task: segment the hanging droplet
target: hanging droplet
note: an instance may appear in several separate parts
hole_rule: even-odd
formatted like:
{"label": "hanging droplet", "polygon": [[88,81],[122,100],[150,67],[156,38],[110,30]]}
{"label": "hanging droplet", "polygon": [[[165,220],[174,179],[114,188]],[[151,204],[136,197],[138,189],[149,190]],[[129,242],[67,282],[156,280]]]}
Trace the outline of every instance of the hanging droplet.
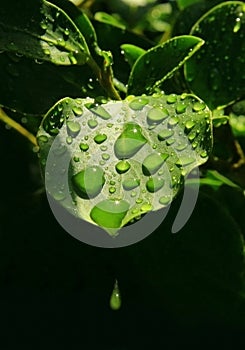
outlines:
{"label": "hanging droplet", "polygon": [[148,155],[143,161],[142,166],[142,170],[144,175],[147,176],[151,175],[157,172],[169,156],[167,153],[160,154],[156,153],[155,153]]}
{"label": "hanging droplet", "polygon": [[101,191],[105,183],[104,170],[97,166],[87,167],[86,169],[81,171],[72,177],[72,184],[74,189],[78,196],[85,199],[93,198],[97,196]]}
{"label": "hanging droplet", "polygon": [[121,297],[119,288],[117,279],[115,281],[112,293],[110,299],[110,306],[112,310],[119,310],[121,307]]}

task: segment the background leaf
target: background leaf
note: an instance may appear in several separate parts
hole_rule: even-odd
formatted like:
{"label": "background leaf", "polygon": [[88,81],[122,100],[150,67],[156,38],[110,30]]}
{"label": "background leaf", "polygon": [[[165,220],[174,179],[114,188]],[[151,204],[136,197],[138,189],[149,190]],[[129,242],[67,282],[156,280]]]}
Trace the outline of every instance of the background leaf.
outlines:
{"label": "background leaf", "polygon": [[172,76],[174,72],[182,66],[184,62],[190,58],[203,44],[203,41],[195,36],[185,36],[175,37],[160,45],[156,46],[149,50],[136,61],[131,71],[128,83],[128,95],[133,94],[153,93],[156,88],[160,86],[163,81]]}
{"label": "background leaf", "polygon": [[224,106],[229,104],[245,94],[245,43],[244,39],[245,31],[245,10],[243,2],[235,1],[229,1],[218,5],[212,9],[199,20],[193,27],[191,31],[191,35],[196,35],[205,40],[205,45],[199,50],[198,54],[186,62],[185,69],[185,75],[191,90],[201,98],[213,109],[219,106]]}

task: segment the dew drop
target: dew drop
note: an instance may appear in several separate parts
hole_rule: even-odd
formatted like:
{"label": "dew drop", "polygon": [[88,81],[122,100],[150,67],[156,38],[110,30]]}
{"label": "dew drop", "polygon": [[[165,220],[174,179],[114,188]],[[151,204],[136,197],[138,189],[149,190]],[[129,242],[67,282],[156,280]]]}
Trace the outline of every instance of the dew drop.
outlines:
{"label": "dew drop", "polygon": [[110,194],[114,194],[116,192],[116,188],[111,186],[110,188],[109,186],[109,192]]}
{"label": "dew drop", "polygon": [[130,190],[134,189],[140,185],[140,180],[138,179],[132,178],[128,178],[130,179],[125,179],[122,183],[124,189],[129,191]]}
{"label": "dew drop", "polygon": [[107,136],[106,134],[99,134],[94,137],[94,141],[98,144],[100,144],[104,142],[105,140],[106,142]]}
{"label": "dew drop", "polygon": [[153,208],[153,206],[149,203],[145,203],[141,206],[140,210],[143,212],[148,212],[152,210]]}
{"label": "dew drop", "polygon": [[110,155],[107,153],[103,153],[102,155],[102,159],[106,161],[110,159]]}
{"label": "dew drop", "polygon": [[179,114],[184,113],[186,111],[187,105],[183,102],[179,102],[178,104],[177,102],[176,108],[176,112]]}
{"label": "dew drop", "polygon": [[177,95],[175,94],[170,94],[167,98],[167,103],[172,104],[176,102],[177,100]]}
{"label": "dew drop", "polygon": [[163,120],[167,118],[169,114],[167,109],[165,108],[153,108],[148,112],[147,117],[147,122],[150,124],[158,124],[162,122]]}
{"label": "dew drop", "polygon": [[146,183],[146,189],[151,193],[152,193],[156,192],[162,188],[164,184],[164,180],[160,177],[156,177],[156,178],[151,177]]}
{"label": "dew drop", "polygon": [[125,160],[121,160],[123,161],[118,162],[115,167],[117,172],[120,174],[126,173],[130,168],[131,167],[129,162]]}
{"label": "dew drop", "polygon": [[167,153],[160,154],[156,153],[155,153],[148,155],[143,161],[142,166],[142,170],[144,175],[147,176],[151,175],[157,172],[169,156]]}
{"label": "dew drop", "polygon": [[85,199],[93,198],[97,196],[101,191],[105,183],[104,170],[97,166],[93,166],[85,169],[72,176],[72,184],[75,191],[78,196]]}
{"label": "dew drop", "polygon": [[166,140],[167,147],[168,146],[170,146],[175,143],[175,139],[174,138],[170,138]]}
{"label": "dew drop", "polygon": [[66,139],[66,143],[69,145],[72,143],[73,139],[71,136],[68,136]]}
{"label": "dew drop", "polygon": [[91,107],[87,106],[85,107],[89,107],[90,110],[95,114],[104,120],[107,120],[111,118],[111,116],[102,106],[98,105],[99,106],[92,105]]}
{"label": "dew drop", "polygon": [[180,157],[176,163],[175,163],[178,167],[185,166],[189,165],[195,162],[195,158],[187,157]]}
{"label": "dew drop", "polygon": [[96,128],[98,124],[98,122],[94,119],[89,119],[87,123],[88,123],[88,126],[92,129]]}
{"label": "dew drop", "polygon": [[105,228],[109,228],[116,229],[120,228],[122,221],[126,215],[129,209],[129,204],[128,202],[124,200],[106,199],[96,204],[91,211],[90,214],[91,219],[101,227]]}
{"label": "dew drop", "polygon": [[193,120],[188,120],[185,124],[186,129],[190,130],[191,129],[194,127],[195,123]]}
{"label": "dew drop", "polygon": [[82,107],[78,106],[74,106],[73,105],[72,110],[76,116],[81,116],[83,112],[83,111]]}
{"label": "dew drop", "polygon": [[160,196],[159,202],[160,204],[165,205],[169,204],[171,200],[171,197],[167,196],[162,196],[161,198]]}
{"label": "dew drop", "polygon": [[193,110],[196,112],[198,112],[204,110],[206,106],[204,102],[195,102],[193,106]]}
{"label": "dew drop", "polygon": [[205,150],[201,152],[200,155],[202,158],[206,158],[207,156],[207,150],[206,152]]}
{"label": "dew drop", "polygon": [[77,122],[72,121],[68,121],[67,124],[67,131],[68,135],[74,138],[78,135],[81,129],[81,127],[79,123]]}
{"label": "dew drop", "polygon": [[131,157],[135,154],[144,146],[147,141],[145,137],[143,136],[141,128],[138,124],[134,123],[127,123],[123,131],[116,141],[114,147],[115,155],[116,155],[118,159],[130,158]]}
{"label": "dew drop", "polygon": [[147,105],[149,101],[148,99],[144,97],[139,97],[141,98],[136,98],[132,100],[129,104],[129,107],[134,110],[141,110],[143,109],[145,105]]}
{"label": "dew drop", "polygon": [[85,152],[89,149],[89,145],[85,143],[80,143],[79,148],[80,146],[81,151]]}
{"label": "dew drop", "polygon": [[162,141],[167,139],[174,135],[174,132],[173,131],[168,129],[164,129],[163,131],[159,132],[158,137],[159,140]]}
{"label": "dew drop", "polygon": [[179,120],[179,118],[177,117],[171,117],[168,122],[168,126],[171,127],[176,126],[178,124]]}

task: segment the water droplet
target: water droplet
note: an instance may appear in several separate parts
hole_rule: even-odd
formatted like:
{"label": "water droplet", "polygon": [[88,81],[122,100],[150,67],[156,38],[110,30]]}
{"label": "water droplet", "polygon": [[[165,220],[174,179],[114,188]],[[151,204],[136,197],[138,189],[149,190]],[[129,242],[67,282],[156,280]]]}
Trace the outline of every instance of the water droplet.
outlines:
{"label": "water droplet", "polygon": [[94,119],[89,119],[87,123],[88,123],[88,126],[92,129],[96,128],[98,124],[98,122]]}
{"label": "water droplet", "polygon": [[205,150],[201,152],[200,155],[202,158],[206,158],[207,156],[207,150],[206,152]]}
{"label": "water droplet", "polygon": [[96,204],[91,211],[90,214],[91,219],[101,227],[107,228],[116,229],[120,228],[122,221],[127,213],[129,208],[129,204],[128,202],[124,200],[106,199]]}
{"label": "water droplet", "polygon": [[190,130],[190,129],[194,127],[195,123],[193,120],[188,120],[185,124],[186,129]]}
{"label": "water droplet", "polygon": [[129,107],[134,110],[141,110],[143,109],[145,105],[147,105],[149,101],[148,99],[144,97],[139,97],[141,98],[136,98],[132,100],[129,104]]}
{"label": "water droplet", "polygon": [[85,169],[72,176],[72,184],[76,194],[82,198],[87,199],[96,197],[101,191],[105,183],[104,170],[97,166],[93,166]]}
{"label": "water droplet", "polygon": [[62,191],[58,191],[53,194],[53,198],[57,201],[61,201],[65,199],[66,197],[65,193]]}
{"label": "water droplet", "polygon": [[116,310],[120,309],[121,305],[121,300],[120,291],[118,286],[118,282],[116,279],[115,282],[112,293],[110,299],[110,305],[111,309],[116,311]]}
{"label": "water droplet", "polygon": [[183,102],[179,102],[178,104],[177,102],[176,108],[176,112],[179,114],[184,113],[186,111],[187,105]]}
{"label": "water droplet", "polygon": [[171,127],[176,126],[178,124],[179,120],[179,118],[177,117],[171,117],[168,122],[168,126]]}
{"label": "water droplet", "polygon": [[44,49],[43,51],[45,55],[50,56],[51,53],[49,49]]}
{"label": "water droplet", "polygon": [[179,144],[174,148],[178,151],[182,151],[187,148],[187,144],[183,143],[181,143]]}
{"label": "water droplet", "polygon": [[110,155],[107,153],[103,153],[102,155],[102,159],[106,161],[110,159]]}
{"label": "water droplet", "polygon": [[47,23],[44,21],[43,20],[40,24],[40,27],[44,30],[46,30],[48,26],[47,27]]}
{"label": "water droplet", "polygon": [[79,146],[82,151],[85,152],[89,149],[89,145],[85,143],[80,143],[80,145]]}
{"label": "water droplet", "polygon": [[117,172],[120,174],[122,174],[126,172],[130,169],[131,166],[130,163],[125,160],[121,160],[123,161],[118,162],[115,167]]}
{"label": "water droplet", "polygon": [[156,153],[154,153],[149,155],[144,159],[144,160],[142,164],[142,170],[144,175],[147,176],[151,175],[157,172],[169,156],[167,153],[160,154]]}
{"label": "water droplet", "polygon": [[164,180],[160,177],[156,177],[156,178],[151,177],[146,183],[146,188],[149,192],[153,193],[156,192],[162,188],[164,184]]}
{"label": "water droplet", "polygon": [[175,143],[175,139],[174,138],[170,138],[166,140],[167,147],[168,146],[170,146]]}
{"label": "water droplet", "polygon": [[81,127],[79,123],[77,122],[71,121],[67,121],[67,131],[68,135],[74,138],[78,135],[81,129]]}
{"label": "water droplet", "polygon": [[233,29],[233,32],[236,33],[240,30],[241,26],[241,18],[239,17],[236,18],[236,23]]}
{"label": "water droplet", "polygon": [[125,179],[122,183],[124,189],[127,190],[131,190],[139,186],[140,184],[140,180],[138,179],[132,178],[128,178],[130,179]]}
{"label": "water droplet", "polygon": [[69,146],[71,144],[73,140],[71,136],[69,136],[66,138],[66,142]]}
{"label": "water droplet", "polygon": [[191,141],[193,141],[194,140],[196,136],[196,132],[192,132],[188,135],[188,139]]}
{"label": "water droplet", "polygon": [[45,135],[40,135],[37,139],[38,143],[47,143],[48,141],[48,137]]}
{"label": "water droplet", "polygon": [[204,102],[195,102],[193,106],[193,110],[196,112],[198,112],[204,110],[206,106]]}
{"label": "water droplet", "polygon": [[110,188],[109,186],[109,193],[112,194],[116,192],[116,188],[111,186]]}
{"label": "water droplet", "polygon": [[100,144],[104,142],[107,138],[107,135],[105,134],[99,134],[94,137],[94,141],[98,144]]}
{"label": "water droplet", "polygon": [[148,112],[147,117],[147,122],[150,124],[158,124],[160,123],[169,116],[168,110],[165,108],[153,108]]}
{"label": "water droplet", "polygon": [[116,141],[115,144],[114,148],[115,154],[116,155],[118,159],[130,158],[131,157],[138,152],[140,148],[142,148],[147,141],[145,137],[143,136],[141,128],[138,124],[134,123],[127,123],[123,131]]}
{"label": "water droplet", "polygon": [[86,105],[87,108],[89,109],[95,114],[104,120],[107,120],[111,118],[111,116],[102,106],[98,105],[99,106],[94,105],[90,106]]}
{"label": "water droplet", "polygon": [[162,130],[160,133],[159,131],[158,138],[161,142],[162,141],[167,139],[174,135],[174,132],[173,131],[168,129],[166,129]]}
{"label": "water droplet", "polygon": [[107,150],[107,146],[103,145],[101,146],[100,147],[101,152],[102,151],[106,151]]}
{"label": "water droplet", "polygon": [[80,158],[76,156],[73,157],[74,162],[79,162],[80,160]]}
{"label": "water droplet", "polygon": [[137,198],[136,200],[136,204],[141,204],[143,201],[143,199],[141,198]]}
{"label": "water droplet", "polygon": [[159,202],[160,204],[165,205],[169,204],[171,200],[171,197],[169,196],[162,196],[161,198],[160,196]]}
{"label": "water droplet", "polygon": [[152,210],[153,208],[151,204],[149,203],[145,203],[141,206],[140,210],[143,212],[148,212]]}
{"label": "water droplet", "polygon": [[195,158],[190,158],[192,157],[183,156],[185,157],[181,157],[177,160],[179,161],[176,161],[176,164],[178,167],[185,166],[189,165],[195,162]]}
{"label": "water droplet", "polygon": [[175,94],[170,94],[167,98],[167,103],[172,104],[176,102],[177,100],[177,95]]}
{"label": "water droplet", "polygon": [[70,59],[71,64],[76,65],[77,64],[77,60],[73,53],[69,53],[68,55],[69,61]]}
{"label": "water droplet", "polygon": [[64,31],[64,34],[67,36],[69,36],[70,32],[68,28],[67,27]]}
{"label": "water droplet", "polygon": [[81,106],[73,106],[72,109],[73,113],[74,111],[75,116],[81,116],[83,112],[83,110]]}

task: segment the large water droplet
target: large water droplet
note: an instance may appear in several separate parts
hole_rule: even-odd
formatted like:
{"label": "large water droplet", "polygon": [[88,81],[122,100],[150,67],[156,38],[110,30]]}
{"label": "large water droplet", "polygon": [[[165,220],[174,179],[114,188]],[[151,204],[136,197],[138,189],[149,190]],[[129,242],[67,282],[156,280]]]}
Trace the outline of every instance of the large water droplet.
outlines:
{"label": "large water droplet", "polygon": [[186,129],[190,130],[190,129],[194,127],[195,123],[193,120],[188,120],[185,124]]}
{"label": "large water droplet", "polygon": [[68,135],[74,138],[75,137],[78,135],[81,129],[81,127],[79,123],[77,122],[72,121],[68,121],[67,124],[67,131]]}
{"label": "large water droplet", "polygon": [[175,94],[170,94],[167,98],[167,103],[172,104],[176,102],[177,100],[177,95]]}
{"label": "large water droplet", "polygon": [[142,148],[147,141],[145,137],[143,136],[141,128],[138,124],[134,123],[127,123],[123,131],[116,141],[115,144],[114,148],[115,154],[116,155],[118,159],[130,158],[131,157],[138,152],[140,148]]}
{"label": "large water droplet", "polygon": [[118,282],[116,279],[115,282],[112,293],[110,299],[110,305],[111,309],[116,311],[116,310],[120,309],[121,305],[121,298],[120,291],[118,286]]}
{"label": "large water droplet", "polygon": [[105,140],[106,142],[107,136],[106,134],[99,134],[94,137],[94,141],[98,144],[100,144],[104,142]]}
{"label": "large water droplet", "polygon": [[144,160],[142,164],[142,170],[144,175],[147,176],[151,175],[157,172],[169,156],[167,153],[160,154],[156,153],[154,153],[149,155],[144,159]]}
{"label": "large water droplet", "polygon": [[179,114],[184,113],[187,107],[187,105],[183,102],[179,102],[178,104],[177,102],[176,108],[176,112]]}
{"label": "large water droplet", "polygon": [[198,112],[204,110],[206,106],[204,102],[195,102],[193,106],[193,110],[196,112]]}
{"label": "large water droplet", "polygon": [[167,109],[165,108],[153,108],[148,112],[147,116],[147,120],[149,124],[156,124],[160,123],[165,119],[167,118],[169,114]]}
{"label": "large water droplet", "polygon": [[156,192],[162,188],[164,184],[164,180],[160,177],[156,177],[156,178],[151,177],[146,183],[146,187],[148,191],[152,193]]}
{"label": "large water droplet", "polygon": [[129,208],[129,204],[128,202],[124,200],[120,200],[106,199],[96,204],[91,211],[90,215],[91,219],[101,227],[111,229],[117,229],[121,227],[122,221],[127,213],[127,212]]}
{"label": "large water droplet", "polygon": [[118,162],[115,167],[117,172],[120,174],[122,174],[128,171],[130,168],[131,167],[129,162],[124,160],[123,160],[119,162]]}
{"label": "large water droplet", "polygon": [[82,115],[83,111],[82,107],[80,106],[74,106],[73,105],[72,110],[76,116],[78,116]]}
{"label": "large water droplet", "polygon": [[141,98],[136,98],[132,100],[129,104],[129,107],[134,110],[141,110],[143,109],[146,104],[147,106],[147,104],[149,100],[148,99],[144,97],[139,97]]}
{"label": "large water droplet", "polygon": [[91,108],[89,108],[92,112],[101,118],[105,120],[107,120],[111,118],[111,115],[101,106],[100,105],[96,106],[93,105]]}
{"label": "large water droplet", "polygon": [[96,128],[98,124],[98,122],[94,119],[89,119],[87,123],[88,123],[88,126],[92,129]]}
{"label": "large water droplet", "polygon": [[140,184],[140,180],[138,179],[132,178],[128,178],[130,179],[125,179],[122,183],[124,189],[127,190],[131,190],[139,186]]}
{"label": "large water droplet", "polygon": [[80,143],[80,145],[79,146],[82,151],[85,152],[89,149],[89,145],[85,143]]}
{"label": "large water droplet", "polygon": [[97,196],[101,191],[105,183],[104,170],[97,166],[93,166],[85,169],[76,174],[77,175],[72,176],[72,184],[74,189],[78,196],[85,199],[93,198]]}

